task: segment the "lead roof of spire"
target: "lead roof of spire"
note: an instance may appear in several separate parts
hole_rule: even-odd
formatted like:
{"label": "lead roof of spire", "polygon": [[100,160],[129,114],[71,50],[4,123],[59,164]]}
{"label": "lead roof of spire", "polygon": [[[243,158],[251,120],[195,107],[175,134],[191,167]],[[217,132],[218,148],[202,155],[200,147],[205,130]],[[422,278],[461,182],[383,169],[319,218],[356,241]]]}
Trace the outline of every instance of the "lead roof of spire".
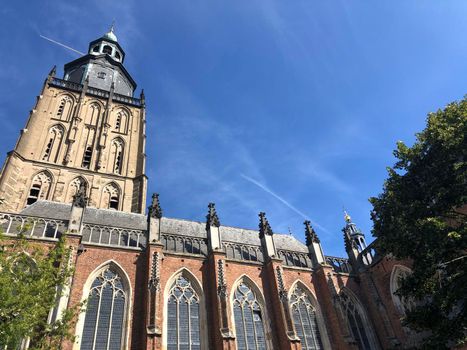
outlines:
{"label": "lead roof of spire", "polygon": [[220,226],[220,222],[218,216],[216,212],[215,205],[214,203],[209,203],[208,206],[208,213],[206,217],[207,221],[207,226],[214,226],[218,227]]}
{"label": "lead roof of spire", "polygon": [[260,212],[259,215],[260,220],[259,224],[259,228],[260,238],[262,238],[265,236],[263,235],[268,235],[272,236],[273,234],[273,232],[266,217],[266,215],[264,212]]}
{"label": "lead roof of spire", "polygon": [[114,23],[113,21],[111,26],[108,32],[103,35],[103,38],[111,40],[115,42],[117,42],[118,41],[116,36],[114,32]]}

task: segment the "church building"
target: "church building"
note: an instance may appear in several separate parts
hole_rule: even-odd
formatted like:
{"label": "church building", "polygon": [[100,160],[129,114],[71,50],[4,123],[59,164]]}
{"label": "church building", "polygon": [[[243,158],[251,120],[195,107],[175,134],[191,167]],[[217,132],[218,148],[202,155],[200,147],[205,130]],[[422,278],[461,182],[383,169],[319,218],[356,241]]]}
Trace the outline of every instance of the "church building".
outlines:
{"label": "church building", "polygon": [[[252,230],[222,225],[222,213],[217,213],[214,203],[206,203],[206,217],[197,222],[163,216],[163,199],[153,193],[147,210],[145,93],[135,95],[136,83],[124,66],[125,54],[112,28],[106,34],[90,43],[87,54],[64,65],[64,78],[58,78],[54,67],[48,75],[14,149],[8,153],[0,177],[0,226],[5,236],[13,240],[26,227],[26,236],[35,244],[50,246],[66,233],[66,244],[72,249],[71,263],[75,273],[49,319],[57,319],[63,310],[87,300],[86,307],[76,321],[74,343],[63,341],[64,350],[160,350],[205,350],[209,349],[242,350],[289,350],[333,349],[366,350],[410,347],[414,339],[409,330],[402,326],[401,320],[411,303],[395,295],[402,277],[410,273],[410,264],[379,255],[347,214],[343,223],[343,239],[348,257],[326,256],[310,221],[304,223],[306,245],[289,234],[276,233],[263,212],[258,214],[258,229]],[[28,349],[28,341],[23,341],[22,349]]]}

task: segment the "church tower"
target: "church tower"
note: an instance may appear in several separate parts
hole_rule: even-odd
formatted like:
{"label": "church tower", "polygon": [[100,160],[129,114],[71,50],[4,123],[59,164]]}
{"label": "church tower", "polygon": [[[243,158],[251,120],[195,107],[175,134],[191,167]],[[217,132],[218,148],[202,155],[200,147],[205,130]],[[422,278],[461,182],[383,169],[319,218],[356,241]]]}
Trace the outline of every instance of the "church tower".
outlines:
{"label": "church tower", "polygon": [[91,42],[87,54],[65,65],[63,80],[55,77],[55,67],[49,74],[25,127],[21,132],[15,148],[8,153],[0,178],[0,188],[1,210],[17,212],[39,200],[47,200],[70,204],[78,189],[83,188],[89,200],[88,205],[96,208],[113,209],[127,212],[144,213],[145,209],[147,180],[145,173],[145,104],[143,92],[138,99],[133,96],[137,85],[123,65],[125,54],[112,28],[104,36]]}

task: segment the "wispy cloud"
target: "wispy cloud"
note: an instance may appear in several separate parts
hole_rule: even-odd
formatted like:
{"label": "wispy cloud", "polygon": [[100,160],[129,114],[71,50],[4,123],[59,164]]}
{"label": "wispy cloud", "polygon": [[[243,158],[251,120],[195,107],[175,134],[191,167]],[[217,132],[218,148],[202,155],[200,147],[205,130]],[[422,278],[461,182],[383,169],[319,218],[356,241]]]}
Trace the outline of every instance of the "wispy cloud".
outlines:
{"label": "wispy cloud", "polygon": [[241,173],[240,176],[244,179],[260,188],[261,189],[275,198],[287,207],[296,213],[301,216],[306,220],[308,220],[312,221],[315,226],[321,230],[327,233],[329,233],[329,231],[314,220],[313,220],[307,215],[298,209],[286,200],[277,194],[261,183],[250,177],[246,175]]}

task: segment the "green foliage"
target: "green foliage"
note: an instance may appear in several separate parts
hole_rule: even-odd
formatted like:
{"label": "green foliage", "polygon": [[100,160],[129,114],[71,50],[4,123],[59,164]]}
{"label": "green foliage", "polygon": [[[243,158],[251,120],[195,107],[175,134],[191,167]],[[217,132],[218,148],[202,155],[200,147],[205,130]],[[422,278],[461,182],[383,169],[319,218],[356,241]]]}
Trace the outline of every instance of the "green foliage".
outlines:
{"label": "green foliage", "polygon": [[[21,233],[17,239],[7,239],[0,234],[0,348],[16,349],[23,339],[30,338],[30,349],[34,350],[51,349],[49,350],[59,349],[61,341],[65,339],[73,341],[73,335],[69,332],[72,328],[72,323],[78,311],[77,308],[66,310],[58,321],[48,323],[49,312],[56,306],[56,302],[63,292],[63,287],[66,286],[72,273],[72,269],[68,265],[70,251],[65,245],[64,236],[50,249],[30,242]],[[27,227],[22,231],[27,231]]]}
{"label": "green foliage", "polygon": [[415,309],[408,313],[405,322],[410,328],[429,334],[420,346],[426,349],[443,349],[448,347],[467,343],[467,215],[467,97],[461,101],[449,104],[445,109],[428,115],[426,128],[419,134],[412,148],[399,141],[394,152],[397,161],[393,167],[388,169],[389,176],[384,185],[383,193],[369,201],[373,204],[372,218],[374,223],[373,235],[378,239],[377,244],[384,253],[390,253],[398,259],[410,259],[413,263],[413,274],[404,280],[398,294],[418,301]]}

